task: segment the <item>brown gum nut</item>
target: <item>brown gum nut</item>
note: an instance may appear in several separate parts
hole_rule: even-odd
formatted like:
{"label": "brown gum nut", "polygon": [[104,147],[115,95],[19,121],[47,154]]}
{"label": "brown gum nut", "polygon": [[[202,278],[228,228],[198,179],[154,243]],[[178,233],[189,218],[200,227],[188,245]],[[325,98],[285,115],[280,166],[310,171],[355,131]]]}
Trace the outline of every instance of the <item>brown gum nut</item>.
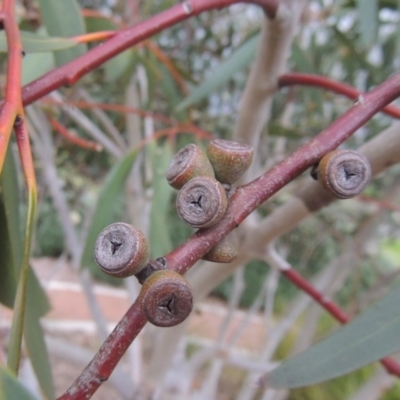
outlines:
{"label": "brown gum nut", "polygon": [[110,276],[124,278],[139,273],[145,266],[148,260],[148,243],[143,233],[135,227],[126,223],[118,222],[108,226],[101,231],[95,243],[94,257],[101,270]]}
{"label": "brown gum nut", "polygon": [[220,182],[213,178],[209,177],[198,177],[192,179],[184,185],[178,194],[176,204],[178,213],[182,220],[194,228],[204,228],[211,227],[219,221],[225,213],[227,206],[227,199],[226,192]]}
{"label": "brown gum nut", "polygon": [[174,157],[171,162],[167,171],[167,180],[170,185],[176,189],[180,189],[192,178],[200,176],[207,176],[214,177],[214,171],[211,164],[206,155],[199,147],[193,144],[189,144],[180,150]]}
{"label": "brown gum nut", "polygon": [[231,231],[228,235],[224,237],[221,241],[202,257],[202,259],[213,262],[220,263],[229,263],[233,261],[237,258],[238,254],[239,239],[236,231]]}
{"label": "brown gum nut", "polygon": [[145,280],[140,293],[139,299],[142,309],[151,324],[161,327],[170,327],[181,323],[189,316],[193,308],[193,296],[191,287],[187,281],[179,274],[171,270],[155,271],[150,277]]}
{"label": "brown gum nut", "polygon": [[223,183],[230,184],[234,183],[250,166],[253,158],[254,151],[252,147],[246,144],[220,139],[214,139],[209,144],[207,148],[207,155],[214,169],[216,179]]}
{"label": "brown gum nut", "polygon": [[321,160],[318,166],[317,173],[318,180],[326,190],[330,192],[334,196],[340,199],[345,199],[353,197],[361,193],[369,182],[371,177],[371,167],[369,162],[364,156],[357,152],[352,150],[335,150],[325,155]]}

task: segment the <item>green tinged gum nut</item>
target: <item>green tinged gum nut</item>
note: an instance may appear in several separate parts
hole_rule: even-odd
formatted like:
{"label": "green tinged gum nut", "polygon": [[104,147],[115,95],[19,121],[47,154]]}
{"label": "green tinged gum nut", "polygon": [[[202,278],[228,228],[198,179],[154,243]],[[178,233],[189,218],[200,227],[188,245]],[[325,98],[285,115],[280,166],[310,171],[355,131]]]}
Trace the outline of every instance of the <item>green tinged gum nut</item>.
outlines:
{"label": "green tinged gum nut", "polygon": [[205,260],[218,263],[229,263],[233,261],[237,258],[238,254],[238,250],[239,242],[238,235],[236,231],[232,231],[225,237],[215,246],[207,253],[201,259]]}
{"label": "green tinged gum nut", "polygon": [[214,139],[209,144],[207,150],[207,155],[214,169],[216,179],[222,183],[231,184],[238,180],[243,173],[249,168],[253,159],[254,151],[252,147],[246,144],[220,139]]}
{"label": "green tinged gum nut", "polygon": [[172,159],[167,172],[167,181],[172,187],[179,190],[190,180],[195,177],[206,176],[214,177],[214,170],[209,160],[204,152],[199,147],[194,144],[189,144],[180,150]]}

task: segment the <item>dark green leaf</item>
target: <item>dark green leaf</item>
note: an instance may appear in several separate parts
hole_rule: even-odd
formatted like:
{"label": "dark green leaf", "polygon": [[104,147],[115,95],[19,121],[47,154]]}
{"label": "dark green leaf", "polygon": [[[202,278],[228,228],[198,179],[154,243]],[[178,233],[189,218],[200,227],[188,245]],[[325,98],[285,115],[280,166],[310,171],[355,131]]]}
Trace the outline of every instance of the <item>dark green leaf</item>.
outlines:
{"label": "dark green leaf", "polygon": [[346,374],[372,362],[376,361],[400,350],[400,316],[399,312],[400,296],[400,284],[381,300],[330,337],[299,355],[285,361],[267,377],[267,384],[274,388],[293,388],[311,385],[321,382]]}

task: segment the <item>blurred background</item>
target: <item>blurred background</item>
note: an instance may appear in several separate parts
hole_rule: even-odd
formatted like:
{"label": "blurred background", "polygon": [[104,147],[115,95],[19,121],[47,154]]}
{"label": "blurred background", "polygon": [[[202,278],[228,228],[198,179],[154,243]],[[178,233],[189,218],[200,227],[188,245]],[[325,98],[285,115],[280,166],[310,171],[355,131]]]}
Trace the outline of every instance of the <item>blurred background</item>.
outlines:
{"label": "blurred background", "polygon": [[[318,74],[350,85],[363,92],[372,89],[398,70],[400,63],[400,3],[395,0],[380,1],[282,0],[285,9],[274,22],[269,21],[258,6],[239,4],[188,19],[128,50],[81,79],[77,84],[53,93],[27,108],[38,182],[39,202],[31,264],[48,296],[51,310],[42,320],[57,395],[68,388],[141,289],[134,278],[115,280],[102,273],[93,261],[93,245],[99,231],[111,222],[125,221],[142,229],[149,241],[152,259],[168,253],[194,232],[178,218],[175,207],[176,191],[167,185],[165,174],[173,154],[192,141],[203,148],[215,137],[245,141],[256,146],[255,164],[241,182],[248,182],[282,160],[329,125],[352,105],[352,99],[318,88],[292,86],[276,89],[276,78],[288,72]],[[388,292],[398,280],[400,269],[400,167],[388,155],[400,142],[390,142],[400,129],[394,118],[380,112],[341,147],[365,150],[373,165],[374,177],[362,195],[347,201],[320,200],[320,189],[307,172],[281,190],[247,219],[239,229],[241,237],[240,258],[230,266],[199,261],[188,274],[197,302],[190,320],[175,328],[162,329],[147,325],[110,379],[95,395],[93,399],[277,399],[300,400],[375,399],[392,400],[400,398],[400,384],[375,364],[331,381],[301,389],[274,391],[265,387],[259,379],[280,361],[309,347],[340,326],[333,318],[279,274],[279,263],[286,262],[338,303],[351,317],[357,314]],[[95,47],[98,42],[67,46],[62,40],[55,41],[60,48],[47,50],[48,37],[75,37],[93,32],[118,30],[136,24],[178,3],[165,0],[96,0],[65,1],[61,7],[48,0],[20,0],[17,12],[21,29],[30,32],[40,51],[27,51],[22,72],[25,84]],[[1,340],[7,344],[11,311],[4,305],[0,309]],[[26,190],[16,157],[20,215],[26,212]],[[40,393],[28,358],[25,364],[25,381],[35,393]],[[4,78],[5,53],[1,54]]]}

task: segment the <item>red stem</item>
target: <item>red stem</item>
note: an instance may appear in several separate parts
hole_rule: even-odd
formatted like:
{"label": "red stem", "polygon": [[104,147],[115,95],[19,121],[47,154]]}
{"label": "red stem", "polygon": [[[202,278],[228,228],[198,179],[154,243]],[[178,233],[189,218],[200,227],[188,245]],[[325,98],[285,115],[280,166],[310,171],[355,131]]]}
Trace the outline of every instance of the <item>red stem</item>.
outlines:
{"label": "red stem", "polygon": [[[278,84],[279,88],[287,86],[297,85],[312,86],[329,90],[347,97],[355,101],[362,93],[351,86],[319,75],[300,73],[288,73],[279,77]],[[400,118],[400,109],[394,106],[388,105],[382,109],[382,112],[395,118]]]}
{"label": "red stem", "polygon": [[95,69],[118,54],[157,33],[182,21],[205,11],[226,7],[233,4],[246,2],[259,5],[264,9],[268,16],[274,17],[278,6],[278,0],[188,0],[175,6],[132,27],[120,31],[100,46],[98,46],[72,61],[52,71],[40,78],[24,87],[22,95],[24,105],[30,104],[62,86],[70,86],[77,82],[82,76]]}
{"label": "red stem", "polygon": [[[282,274],[297,287],[306,293],[311,297],[326,310],[337,320],[344,325],[352,319],[336,304],[325,296],[315,288],[293,268],[289,268],[291,269],[281,271]],[[396,361],[389,357],[385,357],[380,361],[387,371],[387,372],[400,377],[400,365]]]}

